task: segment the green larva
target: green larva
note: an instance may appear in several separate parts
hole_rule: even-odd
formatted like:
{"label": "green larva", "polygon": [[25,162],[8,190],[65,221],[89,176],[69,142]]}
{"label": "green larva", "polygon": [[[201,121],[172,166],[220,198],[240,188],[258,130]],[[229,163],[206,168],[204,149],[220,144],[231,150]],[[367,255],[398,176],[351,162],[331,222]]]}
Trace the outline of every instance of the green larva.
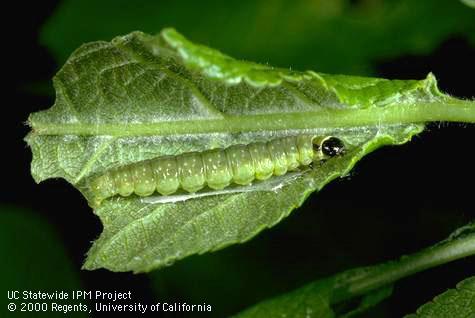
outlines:
{"label": "green larva", "polygon": [[87,185],[91,206],[99,206],[103,200],[118,195],[125,197],[135,194],[142,197],[151,196],[155,191],[165,196],[173,194],[181,189],[193,194],[206,186],[214,190],[224,189],[232,183],[245,186],[256,180],[265,180],[273,176],[279,176],[303,166],[308,166],[313,162],[323,160],[343,153],[344,145],[339,139],[331,136],[320,136],[302,135],[290,137],[278,138],[265,143],[258,142],[245,145],[236,145],[223,149],[214,149],[201,152],[193,152],[185,153],[175,156],[164,156],[120,167],[91,178]]}

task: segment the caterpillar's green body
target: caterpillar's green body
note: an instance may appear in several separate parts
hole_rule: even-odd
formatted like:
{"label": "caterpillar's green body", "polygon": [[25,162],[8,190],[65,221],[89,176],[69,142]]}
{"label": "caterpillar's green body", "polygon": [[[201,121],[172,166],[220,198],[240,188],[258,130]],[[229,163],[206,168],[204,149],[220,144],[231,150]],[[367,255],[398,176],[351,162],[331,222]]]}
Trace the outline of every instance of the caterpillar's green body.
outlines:
{"label": "caterpillar's green body", "polygon": [[141,196],[151,196],[155,191],[163,195],[172,195],[179,189],[192,193],[198,191],[207,186],[212,189],[219,190],[228,186],[232,183],[240,185],[247,185],[256,180],[265,180],[274,175],[279,176],[303,166],[309,165],[313,162],[324,159],[341,152],[324,153],[324,142],[337,138],[331,137],[318,137],[305,135],[274,139],[266,143],[253,143],[246,145],[235,145],[228,148],[186,153],[175,156],[164,156],[120,167],[91,178],[88,184],[91,205],[98,206],[105,199],[118,195],[125,197],[134,194]]}

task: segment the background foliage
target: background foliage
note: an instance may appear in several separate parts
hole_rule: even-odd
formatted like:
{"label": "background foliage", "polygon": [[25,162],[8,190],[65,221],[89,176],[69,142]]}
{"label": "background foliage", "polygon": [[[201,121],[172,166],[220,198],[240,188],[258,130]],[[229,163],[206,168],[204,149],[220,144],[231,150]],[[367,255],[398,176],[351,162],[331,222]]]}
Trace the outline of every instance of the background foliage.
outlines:
{"label": "background foliage", "polygon": [[[83,42],[110,38],[139,29],[153,34],[166,26],[173,26],[193,40],[219,49],[236,57],[284,67],[361,75],[374,75],[391,78],[423,78],[431,70],[438,78],[441,89],[455,96],[469,98],[475,96],[475,88],[466,75],[474,69],[475,37],[475,10],[456,1],[384,1],[380,0],[338,1],[333,0],[269,1],[118,1],[66,0],[42,2],[40,8],[14,8],[9,11],[17,17],[13,32],[7,32],[5,43],[9,43],[7,73],[10,87],[5,90],[11,113],[5,127],[10,133],[6,144],[11,154],[4,157],[7,188],[1,191],[1,202],[10,204],[0,212],[7,221],[0,224],[9,229],[18,217],[22,227],[7,236],[18,235],[17,241],[8,241],[2,250],[2,278],[12,276],[11,267],[22,277],[61,277],[55,267],[68,269],[60,274],[66,277],[55,283],[29,280],[36,289],[60,289],[77,288],[111,290],[131,290],[135,299],[147,303],[162,300],[213,304],[213,317],[220,317],[234,313],[264,298],[279,294],[302,285],[307,282],[351,267],[375,263],[417,250],[444,238],[449,232],[475,218],[471,197],[473,191],[463,183],[475,177],[469,152],[475,128],[456,125],[434,126],[414,142],[400,147],[383,149],[364,159],[349,178],[330,184],[323,191],[307,200],[303,207],[282,223],[248,243],[203,256],[195,256],[149,275],[114,274],[105,271],[79,272],[84,253],[100,231],[100,224],[80,194],[61,180],[35,185],[29,173],[30,155],[22,140],[28,129],[22,125],[28,114],[52,104],[50,78],[71,52]],[[474,259],[469,259],[423,273],[399,283],[390,299],[367,313],[364,317],[397,317],[413,312],[421,305],[473,273]],[[21,280],[12,279],[10,283],[2,285],[9,289],[22,288]],[[32,210],[33,215],[20,213],[21,207]],[[25,267],[25,255],[31,256],[30,266]],[[32,229],[37,230],[37,237],[30,237]],[[42,242],[35,248],[30,242]]]}

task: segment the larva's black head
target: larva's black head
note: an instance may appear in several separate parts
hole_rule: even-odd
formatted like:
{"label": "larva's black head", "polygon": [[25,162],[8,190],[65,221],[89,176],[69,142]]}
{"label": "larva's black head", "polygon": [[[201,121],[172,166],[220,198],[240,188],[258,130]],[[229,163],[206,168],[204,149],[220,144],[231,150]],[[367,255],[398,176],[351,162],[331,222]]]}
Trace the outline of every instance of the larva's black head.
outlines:
{"label": "larva's black head", "polygon": [[345,150],[345,146],[343,142],[338,138],[331,136],[324,136],[320,137],[316,137],[312,140],[314,147],[314,161],[323,160],[343,154]]}
{"label": "larva's black head", "polygon": [[331,137],[324,139],[321,145],[321,150],[324,155],[329,157],[333,157],[344,153],[345,147],[343,143],[340,139],[334,137]]}

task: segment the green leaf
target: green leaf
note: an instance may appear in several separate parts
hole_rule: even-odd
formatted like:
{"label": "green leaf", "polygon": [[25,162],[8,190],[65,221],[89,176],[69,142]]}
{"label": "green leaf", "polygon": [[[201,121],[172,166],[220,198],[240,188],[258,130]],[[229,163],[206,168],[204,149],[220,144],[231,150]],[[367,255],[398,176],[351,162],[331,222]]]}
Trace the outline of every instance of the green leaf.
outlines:
{"label": "green leaf", "polygon": [[461,2],[468,6],[472,8],[475,8],[475,0],[461,0]]}
{"label": "green leaf", "polygon": [[[402,278],[432,267],[469,256],[475,255],[475,222],[456,231],[447,239],[433,246],[411,255],[402,256],[399,260],[384,263],[368,267],[353,269],[325,278],[318,280],[298,289],[271,299],[263,301],[237,314],[234,318],[275,317],[311,318],[324,317],[353,317],[376,305],[391,295],[393,283]],[[471,317],[475,310],[475,281],[473,278],[465,281],[458,286],[458,292],[450,291],[435,299],[433,303],[423,306],[418,313],[422,317]]]}
{"label": "green leaf", "polygon": [[356,308],[352,308],[351,305],[343,304],[339,307],[332,303],[332,295],[338,284],[347,283],[345,280],[349,280],[359,275],[364,275],[368,269],[360,269],[362,270],[349,272],[334,278],[321,280],[296,290],[275,298],[260,303],[232,317],[239,318],[253,318],[266,317],[270,318],[279,317],[306,318],[332,318],[336,317],[345,318],[355,317],[389,297],[392,293],[392,286],[386,286],[361,297],[356,304]]}
{"label": "green leaf", "polygon": [[[6,290],[30,291],[35,292],[40,291],[45,292],[64,291],[69,294],[74,290],[80,290],[84,288],[81,284],[80,279],[64,247],[61,243],[61,239],[55,229],[37,214],[19,207],[0,205],[0,259],[0,273],[4,295],[1,300],[2,311],[6,313],[7,303],[13,302],[7,299]],[[60,311],[51,311],[45,316],[52,317],[64,317],[64,313]],[[74,317],[89,317],[86,312],[76,312]],[[68,299],[60,303],[67,304],[77,304],[77,300]],[[18,313],[21,300],[13,301],[17,306]]]}
{"label": "green leaf", "polygon": [[457,284],[456,289],[451,289],[434,298],[434,300],[420,307],[417,311],[417,313],[405,316],[407,318],[442,318],[446,317],[457,318],[468,318],[475,317],[475,276],[466,279],[458,284]]}
{"label": "green leaf", "polygon": [[192,43],[172,29],[166,29],[158,37],[136,32],[105,42],[95,42],[84,45],[75,51],[53,80],[57,95],[55,104],[51,109],[31,114],[28,121],[33,131],[25,138],[33,152],[31,172],[37,182],[56,177],[64,178],[90,199],[87,179],[115,167],[161,156],[255,142],[299,134],[334,135],[345,142],[347,153],[281,183],[274,191],[254,191],[193,198],[182,202],[152,203],[134,196],[110,198],[94,210],[104,224],[104,231],[88,254],[85,268],[92,269],[103,267],[116,271],[146,271],[166,265],[192,254],[210,251],[248,240],[262,230],[276,224],[302,203],[308,195],[337,177],[346,175],[358,160],[381,145],[404,143],[421,130],[427,120],[455,120],[475,122],[475,108],[472,102],[458,100],[444,95],[438,91],[435,78],[430,73],[426,80],[391,80],[293,71],[236,60],[215,50]]}
{"label": "green leaf", "polygon": [[247,192],[194,199],[178,203],[158,204],[149,204],[136,199],[120,198],[108,201],[96,210],[104,225],[104,231],[89,252],[84,268],[91,269],[103,267],[116,271],[132,270],[140,272],[171,264],[175,261],[192,254],[216,250],[231,244],[241,243],[251,238],[264,229],[275,225],[295,208],[301,205],[307,196],[341,174],[346,174],[360,157],[378,144],[395,140],[386,135],[382,139],[374,138],[360,150],[347,155],[344,159],[327,164],[317,171],[312,172],[276,191],[258,192]]}
{"label": "green leaf", "polygon": [[170,1],[142,1],[138,5],[126,0],[62,0],[41,32],[41,40],[52,52],[59,63],[64,63],[70,52],[83,43],[99,39],[107,40],[118,34],[124,34],[137,29],[153,34],[168,26],[172,25],[194,39],[233,54],[238,57],[283,66],[289,65],[301,69],[314,68],[323,72],[366,75],[374,75],[374,62],[409,54],[428,54],[450,36],[463,36],[475,44],[475,12],[458,1],[450,0],[440,0],[435,3],[431,0],[363,1],[337,0],[264,0],[218,1],[209,0],[195,1],[180,0]]}

